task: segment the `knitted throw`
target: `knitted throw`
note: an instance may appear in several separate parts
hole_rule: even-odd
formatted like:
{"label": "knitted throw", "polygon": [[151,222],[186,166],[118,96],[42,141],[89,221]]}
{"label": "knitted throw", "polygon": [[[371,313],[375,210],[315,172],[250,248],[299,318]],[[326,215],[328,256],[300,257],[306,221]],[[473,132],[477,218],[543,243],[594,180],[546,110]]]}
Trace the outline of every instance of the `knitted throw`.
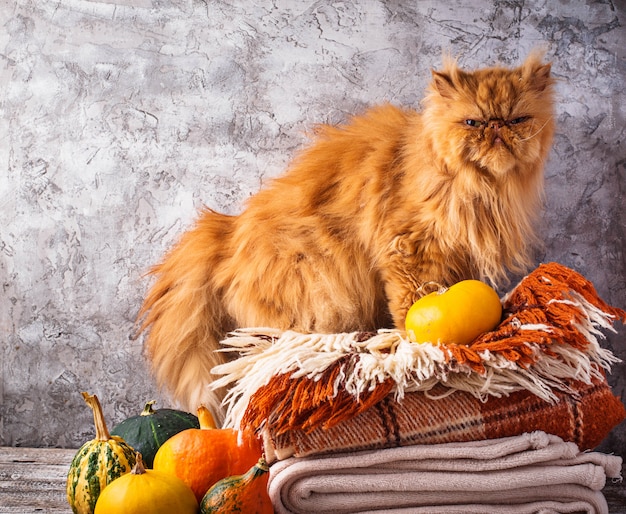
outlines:
{"label": "knitted throw", "polygon": [[626,311],[605,304],[590,282],[574,271],[556,263],[540,265],[503,298],[503,320],[495,330],[482,334],[469,345],[441,345],[411,343],[402,330],[381,330],[375,333],[307,334],[269,329],[245,329],[236,331],[223,341],[224,351],[238,352],[241,356],[211,371],[223,376],[214,383],[215,387],[230,386],[225,402],[227,413],[225,426],[259,429],[269,427],[275,436],[296,430],[310,432],[319,428],[325,430],[352,419],[388,398],[400,403],[407,393],[422,391],[429,399],[438,398],[460,391],[483,402],[490,398],[505,397],[517,391],[526,391],[544,402],[555,403],[564,395],[576,394],[571,381],[586,384],[605,383],[603,371],[619,360],[608,350],[601,347],[598,340],[605,337],[602,330],[613,330],[615,320],[626,321]]}

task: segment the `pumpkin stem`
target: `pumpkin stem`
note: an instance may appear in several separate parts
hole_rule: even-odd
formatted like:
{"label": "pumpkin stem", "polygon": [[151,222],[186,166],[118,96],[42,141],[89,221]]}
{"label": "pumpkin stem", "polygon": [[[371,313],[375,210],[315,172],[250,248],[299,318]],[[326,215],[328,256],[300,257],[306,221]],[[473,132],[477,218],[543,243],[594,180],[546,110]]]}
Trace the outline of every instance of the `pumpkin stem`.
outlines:
{"label": "pumpkin stem", "polygon": [[244,482],[251,482],[257,478],[269,472],[269,466],[266,461],[262,456],[255,465],[254,465],[244,474],[241,477]]}
{"label": "pumpkin stem", "polygon": [[418,287],[417,292],[421,296],[425,296],[428,294],[435,292],[438,294],[442,294],[446,292],[448,288],[437,282],[433,281],[429,281],[422,284]]}
{"label": "pumpkin stem", "polygon": [[107,441],[111,439],[111,436],[106,425],[101,405],[97,396],[95,395],[91,395],[86,392],[81,392],[82,395],[85,401],[93,411],[94,422],[96,430],[96,440],[101,441]]}
{"label": "pumpkin stem", "polygon": [[143,410],[140,415],[143,416],[148,416],[152,415],[156,412],[153,408],[153,406],[156,402],[156,400],[152,400],[148,402],[147,402]]}
{"label": "pumpkin stem", "polygon": [[136,475],[141,475],[146,473],[146,471],[142,457],[141,453],[140,452],[136,452],[136,461],[130,473]]}
{"label": "pumpkin stem", "polygon": [[269,466],[265,458],[263,456],[261,457],[260,457],[256,465],[256,466],[264,472],[268,472],[269,470]]}
{"label": "pumpkin stem", "polygon": [[204,405],[200,405],[197,410],[197,414],[200,426],[200,429],[216,429],[216,424],[214,418],[210,411]]}

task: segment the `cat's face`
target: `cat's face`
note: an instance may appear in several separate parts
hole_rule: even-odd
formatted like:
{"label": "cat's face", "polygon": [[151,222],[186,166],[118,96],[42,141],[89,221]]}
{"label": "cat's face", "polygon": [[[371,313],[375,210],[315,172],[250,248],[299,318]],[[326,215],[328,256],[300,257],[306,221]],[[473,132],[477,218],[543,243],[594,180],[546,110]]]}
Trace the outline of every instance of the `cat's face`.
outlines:
{"label": "cat's face", "polygon": [[552,82],[549,64],[543,64],[535,57],[531,57],[518,69],[489,68],[470,73],[462,71],[450,63],[443,72],[434,72],[425,116],[435,134],[437,150],[452,173],[461,169],[472,168],[481,173],[488,174],[497,179],[506,176],[509,172],[531,173],[545,157],[549,149],[553,133],[553,113]]}

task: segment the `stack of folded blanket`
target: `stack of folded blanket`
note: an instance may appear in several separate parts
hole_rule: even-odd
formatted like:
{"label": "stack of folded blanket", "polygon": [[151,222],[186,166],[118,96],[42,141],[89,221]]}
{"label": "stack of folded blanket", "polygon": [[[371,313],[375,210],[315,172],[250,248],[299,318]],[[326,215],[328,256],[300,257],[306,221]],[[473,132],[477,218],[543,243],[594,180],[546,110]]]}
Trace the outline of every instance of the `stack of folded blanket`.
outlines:
{"label": "stack of folded blanket", "polygon": [[511,437],[467,442],[409,446],[369,451],[286,459],[274,464],[271,469],[269,492],[276,512],[306,514],[367,512],[408,513],[500,513],[608,513],[607,503],[601,492],[607,477],[619,478],[622,458],[594,452],[580,453],[576,445],[541,431]]}
{"label": "stack of folded blanket", "polygon": [[626,417],[623,403],[613,395],[604,375],[618,359],[600,344],[604,330],[613,330],[614,321],[626,319],[626,312],[606,304],[584,277],[560,264],[541,265],[503,298],[504,314],[501,324],[467,346],[410,343],[402,331],[342,334],[304,334],[266,329],[238,330],[223,342],[226,351],[238,352],[239,357],[212,370],[221,376],[214,387],[228,386],[226,426],[255,429],[262,437],[267,460],[271,463],[269,489],[277,513],[330,512],[608,512],[601,490],[607,477],[619,480],[622,458],[590,452]]}

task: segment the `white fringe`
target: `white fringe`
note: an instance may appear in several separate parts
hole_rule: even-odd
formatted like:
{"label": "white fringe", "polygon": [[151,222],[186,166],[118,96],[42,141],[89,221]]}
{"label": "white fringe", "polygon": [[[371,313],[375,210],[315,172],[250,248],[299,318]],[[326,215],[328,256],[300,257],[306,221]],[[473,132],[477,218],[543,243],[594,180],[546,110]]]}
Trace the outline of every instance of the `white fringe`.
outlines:
{"label": "white fringe", "polygon": [[[536,344],[526,343],[532,350],[543,353],[532,366],[523,368],[499,355],[486,351],[480,355],[486,371],[480,375],[464,364],[453,369],[446,363],[444,353],[439,346],[429,343],[416,344],[408,340],[404,332],[396,330],[380,330],[371,338],[361,342],[355,340],[359,333],[323,334],[306,334],[269,328],[250,328],[237,330],[222,342],[224,352],[237,352],[240,357],[214,368],[211,373],[223,376],[211,385],[215,388],[229,385],[230,389],[223,404],[226,409],[225,427],[239,427],[252,395],[261,387],[267,385],[273,376],[288,373],[295,378],[306,377],[314,380],[341,358],[351,354],[334,385],[335,395],[341,387],[357,399],[364,392],[373,390],[376,386],[390,378],[395,382],[393,393],[399,401],[407,392],[418,391],[428,392],[437,384],[442,384],[452,391],[465,391],[484,401],[490,396],[503,396],[519,390],[526,390],[549,402],[558,401],[554,390],[569,392],[565,379],[575,379],[589,384],[592,379],[603,379],[602,369],[610,371],[611,365],[621,360],[599,345],[598,338],[606,338],[600,329],[614,330],[612,325],[613,317],[597,308],[573,291],[570,300],[551,300],[571,304],[580,312],[581,320],[571,320],[572,325],[583,334],[589,343],[584,352],[564,343],[555,342],[550,348],[556,356],[545,355]],[[548,333],[552,331],[549,325],[520,325],[519,330],[542,330]]]}

